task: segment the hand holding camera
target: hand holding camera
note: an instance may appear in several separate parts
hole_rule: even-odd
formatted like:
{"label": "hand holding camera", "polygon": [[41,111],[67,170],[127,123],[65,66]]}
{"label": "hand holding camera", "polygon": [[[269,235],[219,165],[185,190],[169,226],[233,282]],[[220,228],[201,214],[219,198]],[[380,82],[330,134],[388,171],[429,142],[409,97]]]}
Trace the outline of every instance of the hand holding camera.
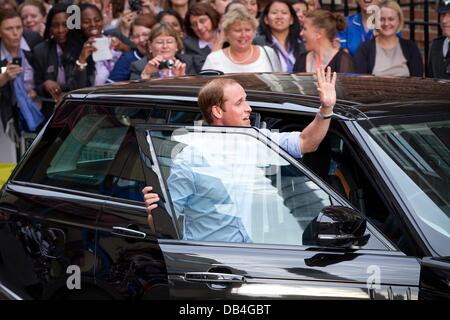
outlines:
{"label": "hand holding camera", "polygon": [[186,64],[175,58],[173,59],[164,59],[160,56],[156,56],[148,62],[146,66],[141,74],[141,79],[150,79],[154,73],[159,73],[160,77],[181,76],[185,75]]}

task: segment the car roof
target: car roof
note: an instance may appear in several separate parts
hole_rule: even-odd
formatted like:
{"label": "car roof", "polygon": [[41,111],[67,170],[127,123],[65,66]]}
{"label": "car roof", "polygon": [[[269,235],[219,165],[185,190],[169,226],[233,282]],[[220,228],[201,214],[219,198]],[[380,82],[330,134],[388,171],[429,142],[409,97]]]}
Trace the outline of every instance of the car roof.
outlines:
{"label": "car roof", "polygon": [[[249,101],[256,100],[279,104],[287,100],[291,103],[283,108],[295,110],[295,102],[310,103],[310,106],[318,106],[319,99],[314,76],[309,73],[290,74],[286,73],[241,73],[239,74],[228,74],[220,76],[189,76],[173,78],[159,78],[150,80],[138,81],[118,82],[103,86],[79,89],[69,93],[66,98],[99,99],[116,100],[143,99],[158,95],[196,98],[201,87],[209,81],[216,78],[231,78],[239,82],[246,91]],[[346,118],[368,118],[417,114],[426,106],[428,112],[436,113],[447,112],[450,99],[450,81],[424,78],[404,77],[379,77],[366,75],[344,74],[338,74],[336,86],[338,102],[334,112]]]}

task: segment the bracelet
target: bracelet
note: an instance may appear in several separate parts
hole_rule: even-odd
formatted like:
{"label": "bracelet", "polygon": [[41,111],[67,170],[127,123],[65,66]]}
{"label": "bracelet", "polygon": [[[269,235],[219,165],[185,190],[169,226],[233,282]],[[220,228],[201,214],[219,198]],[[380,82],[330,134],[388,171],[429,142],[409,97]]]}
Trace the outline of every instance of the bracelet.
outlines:
{"label": "bracelet", "polygon": [[83,63],[79,63],[81,62],[78,60],[76,60],[76,64],[79,68],[80,70],[84,70],[86,67],[88,63],[87,62]]}

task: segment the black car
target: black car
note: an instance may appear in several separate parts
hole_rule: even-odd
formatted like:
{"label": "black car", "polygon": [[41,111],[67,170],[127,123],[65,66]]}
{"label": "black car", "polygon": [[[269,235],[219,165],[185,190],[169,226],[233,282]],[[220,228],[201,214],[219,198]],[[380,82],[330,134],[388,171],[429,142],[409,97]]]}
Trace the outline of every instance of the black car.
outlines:
{"label": "black car", "polygon": [[[145,299],[189,298],[212,299],[256,298],[297,299],[449,299],[450,295],[450,83],[426,79],[339,75],[337,85],[338,100],[329,132],[316,152],[296,160],[256,129],[262,127],[283,132],[303,129],[315,116],[320,104],[313,78],[310,74],[242,74],[222,76],[234,78],[244,86],[252,109],[252,128],[213,127],[202,124],[196,98],[199,88],[212,78],[204,76],[134,82],[77,90],[67,95],[27,152],[1,191],[0,206],[0,292],[12,299],[66,299],[89,298]],[[236,214],[244,216],[252,240],[247,243],[193,241],[183,240],[185,215],[175,213],[168,181],[178,156],[187,146],[216,155],[209,168],[198,166],[206,177],[211,167],[224,177],[215,184],[220,192],[241,192],[247,196]],[[154,223],[148,223],[141,190],[150,184],[162,199],[154,214]],[[227,188],[229,182],[239,185],[238,189]],[[236,203],[228,202],[219,205],[228,208]]]}

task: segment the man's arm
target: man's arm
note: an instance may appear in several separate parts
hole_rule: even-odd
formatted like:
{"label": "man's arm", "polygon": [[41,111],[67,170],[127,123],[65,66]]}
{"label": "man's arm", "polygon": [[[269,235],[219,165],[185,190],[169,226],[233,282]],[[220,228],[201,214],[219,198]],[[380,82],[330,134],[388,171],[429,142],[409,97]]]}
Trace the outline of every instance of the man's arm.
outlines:
{"label": "man's arm", "polygon": [[[335,87],[336,79],[336,72],[331,73],[331,68],[328,66],[326,73],[321,65],[316,71],[318,82],[318,90],[321,103],[321,107],[319,112],[322,117],[326,117],[332,115],[334,106],[336,102],[336,91]],[[317,114],[315,118],[301,133],[300,136],[300,149],[302,154],[316,151],[319,145],[327,133],[331,120],[331,118],[323,119]]]}

